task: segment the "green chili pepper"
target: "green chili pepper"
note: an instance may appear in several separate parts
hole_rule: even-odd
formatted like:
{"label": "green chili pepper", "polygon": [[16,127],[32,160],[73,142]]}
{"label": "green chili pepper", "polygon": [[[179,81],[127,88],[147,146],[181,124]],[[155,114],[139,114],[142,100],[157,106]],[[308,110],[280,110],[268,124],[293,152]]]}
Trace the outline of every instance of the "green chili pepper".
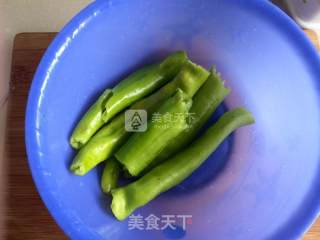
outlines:
{"label": "green chili pepper", "polygon": [[158,166],[138,180],[124,187],[116,189],[111,192],[113,197],[111,208],[117,219],[123,220],[127,217],[136,209],[146,204],[161,193],[164,192],[180,183],[202,164],[229,134],[239,127],[250,124],[254,122],[252,115],[244,109],[240,108],[226,113],[198,139],[188,148],[174,156]]}
{"label": "green chili pepper", "polygon": [[106,101],[110,98],[112,94],[112,90],[108,89],[103,92],[103,93],[98,99],[89,109],[77,125],[72,134],[70,141],[71,146],[77,149],[83,146],[87,141],[104,123],[102,119],[102,114],[104,107]]}
{"label": "green chili pepper", "polygon": [[[174,96],[170,98],[159,108],[157,121],[150,120],[148,123],[148,129],[144,132],[138,132],[132,135],[129,139],[115,154],[116,159],[123,164],[132,176],[136,176],[149,165],[169,142],[169,141],[177,136],[188,127],[187,120],[187,114],[192,104],[192,100],[185,95],[182,90],[178,89],[177,93]],[[180,116],[175,120],[165,121],[175,116]]]}
{"label": "green chili pepper", "polygon": [[112,89],[112,96],[107,101],[105,106],[105,110],[103,114],[103,120],[107,122],[118,113],[129,106],[133,103],[151,93],[156,89],[160,87],[167,82],[176,76],[185,62],[187,61],[187,56],[185,52],[177,52],[172,54],[159,64],[153,65],[142,69],[132,74],[128,77],[119,83],[116,87]]}
{"label": "green chili pepper", "polygon": [[223,100],[230,92],[230,90],[224,86],[223,82],[214,69],[212,69],[209,77],[202,87],[199,90],[194,97],[192,107],[191,107],[188,120],[189,126],[187,129],[174,139],[165,147],[152,164],[153,167],[169,157],[178,152],[192,141],[196,135]]}
{"label": "green chili pepper", "polygon": [[190,61],[187,61],[182,67],[180,72],[178,74],[174,79],[174,80],[170,82],[157,91],[157,92],[146,98],[141,100],[133,105],[132,108],[137,109],[146,109],[151,112],[154,112],[161,104],[175,93],[179,87],[187,96],[189,96],[191,99],[207,79],[210,73],[205,69],[198,65],[197,65]]}
{"label": "green chili pepper", "polygon": [[177,52],[172,54],[159,64],[155,64],[150,66],[145,67],[132,74],[121,82],[111,90],[110,89],[106,90],[98,100],[87,112],[77,125],[70,139],[70,144],[77,149],[82,147],[94,134],[101,127],[118,113],[136,101],[150,94],[156,89],[160,87],[176,76],[176,75],[187,60],[186,52]]}
{"label": "green chili pepper", "polygon": [[108,193],[113,189],[117,187],[118,183],[119,176],[121,169],[121,167],[118,161],[117,161],[113,158],[111,158],[106,161],[103,172],[101,180],[101,186],[102,190],[104,193]]}
{"label": "green chili pepper", "polygon": [[75,174],[81,176],[85,174],[94,167],[101,162],[109,158],[114,152],[126,139],[128,132],[126,132],[123,126],[124,122],[124,115],[119,115],[109,124],[104,127],[95,134],[84,147],[80,149],[73,161],[69,169]]}
{"label": "green chili pepper", "polygon": [[[125,130],[125,114],[122,113],[112,119],[110,123],[103,127],[90,139],[86,145],[82,147],[76,156],[70,168],[76,175],[83,175],[85,174],[99,163],[111,157],[114,152],[132,133]],[[156,92],[148,97],[139,101],[131,106],[132,109],[145,109],[148,113],[149,118],[155,110],[166,100],[176,92],[178,88],[185,90],[187,95],[192,99],[193,96],[203,84],[209,74],[206,70],[199,66],[188,61],[183,67],[175,79],[168,83]]]}

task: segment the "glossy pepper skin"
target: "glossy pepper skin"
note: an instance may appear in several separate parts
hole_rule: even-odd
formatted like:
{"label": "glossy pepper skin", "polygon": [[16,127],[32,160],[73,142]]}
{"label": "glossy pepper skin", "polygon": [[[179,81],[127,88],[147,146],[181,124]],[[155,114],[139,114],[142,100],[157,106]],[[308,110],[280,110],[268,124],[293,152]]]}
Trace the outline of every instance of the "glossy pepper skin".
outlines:
{"label": "glossy pepper skin", "polygon": [[81,176],[85,174],[101,162],[109,158],[114,152],[126,139],[128,132],[126,132],[123,126],[124,122],[124,117],[121,115],[119,115],[109,124],[104,127],[96,133],[84,147],[82,147],[76,155],[69,169],[75,174]]}
{"label": "glossy pepper skin", "polygon": [[[125,113],[120,113],[107,124],[103,127],[90,139],[86,145],[82,147],[76,156],[70,168],[76,175],[84,175],[99,163],[111,157],[117,149],[132,133],[125,131]],[[207,70],[188,61],[182,68],[178,75],[170,82],[153,94],[144,99],[143,99],[132,105],[131,109],[145,109],[148,113],[148,117],[166,100],[170,97],[180,88],[186,93],[188,97],[192,98],[194,95],[206,80],[209,73]]]}
{"label": "glossy pepper skin", "polygon": [[106,161],[105,162],[104,170],[103,171],[101,181],[101,188],[103,192],[108,194],[113,189],[117,187],[118,183],[119,176],[121,171],[121,167],[118,161],[117,161],[113,158],[111,158]]}
{"label": "glossy pepper skin", "polygon": [[[187,120],[187,114],[192,104],[192,100],[188,96],[184,94],[182,90],[178,89],[177,93],[166,101],[158,110],[159,118],[156,122],[152,120],[148,121],[148,127],[146,131],[134,133],[129,139],[115,154],[116,159],[121,163],[122,163],[132,176],[137,176],[148,166],[167,145],[170,141],[176,137],[188,127]],[[177,116],[177,115],[181,116],[175,121],[166,121],[167,116]]]}
{"label": "glossy pepper skin", "polygon": [[177,75],[172,81],[168,83],[153,94],[139,101],[132,106],[133,109],[145,109],[153,113],[161,104],[175,93],[179,87],[188,97],[192,98],[194,95],[204,83],[207,79],[209,75],[208,71],[200,66],[188,60],[182,67],[180,71]]}
{"label": "glossy pepper skin", "polygon": [[194,97],[192,106],[190,110],[190,116],[188,120],[189,127],[179,135],[170,142],[161,152],[153,163],[155,165],[163,161],[174,154],[178,152],[192,141],[197,134],[224,99],[230,92],[230,89],[226,88],[223,82],[219,76],[213,68],[210,75],[204,84],[199,90]]}
{"label": "glossy pepper skin", "polygon": [[179,51],[181,52],[176,52],[170,55],[159,64],[148,66],[132,74],[122,81],[114,88],[112,90],[112,96],[108,100],[105,105],[105,110],[103,114],[103,120],[107,122],[118,113],[124,109],[128,107],[133,103],[142,98],[148,95],[158,88],[162,86],[177,75],[183,65],[187,60],[187,56],[185,52]]}
{"label": "glossy pepper skin", "polygon": [[103,92],[103,93],[98,99],[89,109],[82,118],[79,122],[74,130],[70,139],[70,143],[73,148],[78,149],[82,147],[90,138],[104,123],[102,119],[102,115],[105,103],[111,96],[112,94],[112,90],[108,89]]}
{"label": "glossy pepper skin", "polygon": [[129,76],[112,89],[107,89],[99,98],[96,103],[92,105],[80,121],[74,130],[70,138],[70,143],[73,148],[78,149],[85,145],[88,141],[96,132],[100,128],[118,113],[140,99],[148,95],[158,88],[164,85],[176,75],[187,60],[187,56],[186,53],[181,51],[172,54],[159,64],[147,66],[137,71]]}
{"label": "glossy pepper skin", "polygon": [[123,220],[129,216],[134,210],[146,204],[163,192],[164,192],[180,183],[185,179],[204,162],[226,137],[239,127],[253,123],[254,119],[250,113],[244,109],[239,108],[226,113],[198,139],[190,146],[158,166],[142,177],[138,180],[124,187],[119,188],[112,191],[113,201],[112,199],[111,208],[115,216],[119,220]]}

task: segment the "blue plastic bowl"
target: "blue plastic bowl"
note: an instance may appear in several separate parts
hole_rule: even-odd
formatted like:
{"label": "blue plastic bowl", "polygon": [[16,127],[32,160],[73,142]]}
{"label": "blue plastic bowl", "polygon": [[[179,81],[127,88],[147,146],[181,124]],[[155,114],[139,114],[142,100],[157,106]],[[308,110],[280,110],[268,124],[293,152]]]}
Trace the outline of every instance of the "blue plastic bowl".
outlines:
{"label": "blue plastic bowl", "polygon": [[[245,240],[252,239],[295,239],[302,235],[319,213],[320,201],[320,118],[319,93],[320,63],[316,52],[299,28],[284,14],[270,3],[262,0],[157,0],[113,1],[101,0],[93,3],[76,16],[59,34],[48,49],[39,66],[32,85],[28,102],[26,122],[26,143],[30,167],[39,192],[48,209],[67,235],[74,239],[193,239]],[[110,198],[102,194],[99,186],[100,170],[95,170],[83,177],[74,176],[67,169],[75,153],[68,144],[68,139],[75,124],[87,108],[104,89],[112,86],[137,67],[160,59],[169,53],[181,49],[186,50],[192,60],[206,67],[215,64],[232,92],[225,102],[226,107],[244,106],[251,110],[256,119],[256,124],[239,130],[224,142],[199,170],[176,188],[162,195],[134,213],[145,218],[152,214],[163,220],[166,215],[173,215],[176,229],[166,228],[162,230],[130,230],[134,217],[119,223],[109,211]],[[184,229],[179,215],[192,215]],[[148,221],[142,219],[145,228]]]}

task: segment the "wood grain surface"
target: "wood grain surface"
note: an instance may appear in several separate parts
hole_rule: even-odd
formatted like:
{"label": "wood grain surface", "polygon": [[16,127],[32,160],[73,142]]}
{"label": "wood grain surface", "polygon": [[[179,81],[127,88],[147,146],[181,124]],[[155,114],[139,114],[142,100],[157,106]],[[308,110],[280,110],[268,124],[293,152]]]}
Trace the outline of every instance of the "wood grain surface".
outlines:
{"label": "wood grain surface", "polygon": [[[6,215],[6,239],[19,240],[45,240],[49,239],[58,240],[67,238],[54,221],[43,204],[35,188],[28,166],[25,149],[24,138],[24,121],[27,96],[31,81],[37,66],[44,52],[54,37],[56,33],[22,33],[17,35],[14,42],[12,66],[11,89],[8,105],[7,132],[5,145],[7,160],[7,187],[6,196],[7,200]],[[320,240],[320,218],[302,239],[307,240]],[[319,49],[319,43],[316,34],[309,31],[308,33],[317,48]]]}
{"label": "wood grain surface", "polygon": [[7,198],[6,239],[19,240],[46,240],[48,239],[57,240],[68,239],[57,225],[46,209],[37,192],[31,176],[26,157],[24,138],[24,121],[27,96],[30,84],[38,64],[44,52],[55,35],[54,33],[23,33],[17,35],[14,42],[13,53],[12,66],[11,85],[8,105],[7,126],[7,130],[5,146],[7,161]]}

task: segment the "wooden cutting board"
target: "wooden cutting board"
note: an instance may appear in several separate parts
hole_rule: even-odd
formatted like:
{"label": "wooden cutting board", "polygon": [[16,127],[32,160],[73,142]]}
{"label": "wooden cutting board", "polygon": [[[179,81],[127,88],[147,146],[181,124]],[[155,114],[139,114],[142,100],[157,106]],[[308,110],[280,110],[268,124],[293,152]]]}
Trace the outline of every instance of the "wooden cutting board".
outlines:
{"label": "wooden cutting board", "polygon": [[[28,166],[25,149],[24,138],[24,121],[27,96],[31,81],[37,66],[44,52],[56,34],[57,33],[21,33],[16,36],[14,41],[12,65],[11,85],[11,89],[8,101],[7,133],[5,142],[7,171],[6,182],[7,188],[5,193],[7,202],[6,211],[6,225],[4,231],[7,239],[14,240],[18,240],[22,239],[27,240],[46,240],[51,239],[58,240],[67,238],[54,221],[48,212],[40,198],[35,188]],[[315,240],[320,239],[320,218],[303,238],[306,240]],[[318,50],[320,49],[316,33],[308,31],[307,33],[316,46]]]}

